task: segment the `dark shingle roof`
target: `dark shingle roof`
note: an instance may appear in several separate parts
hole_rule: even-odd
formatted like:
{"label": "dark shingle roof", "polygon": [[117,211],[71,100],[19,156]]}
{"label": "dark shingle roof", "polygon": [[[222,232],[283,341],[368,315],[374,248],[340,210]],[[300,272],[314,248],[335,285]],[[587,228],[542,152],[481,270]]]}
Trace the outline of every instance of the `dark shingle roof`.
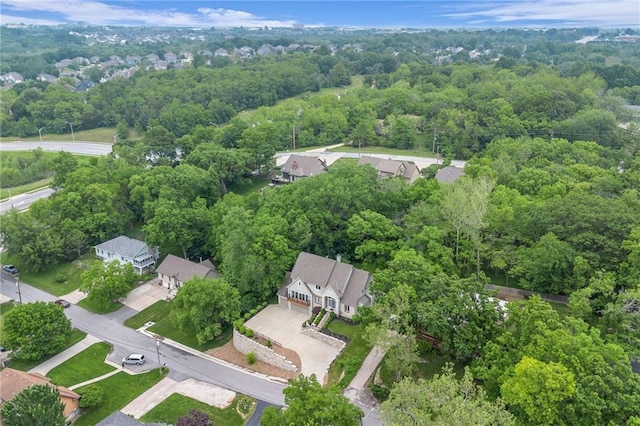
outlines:
{"label": "dark shingle roof", "polygon": [[125,257],[134,258],[143,254],[152,254],[147,245],[142,241],[125,236],[119,236],[95,246],[95,248],[104,250],[105,251],[118,254]]}
{"label": "dark shingle roof", "polygon": [[293,155],[289,157],[281,169],[283,173],[287,173],[292,176],[301,177],[308,177],[317,175],[326,172],[326,166],[324,162],[318,158],[309,156]]}
{"label": "dark shingle roof", "polygon": [[447,166],[437,171],[435,178],[439,183],[454,183],[457,179],[465,174],[463,169],[453,166]]}

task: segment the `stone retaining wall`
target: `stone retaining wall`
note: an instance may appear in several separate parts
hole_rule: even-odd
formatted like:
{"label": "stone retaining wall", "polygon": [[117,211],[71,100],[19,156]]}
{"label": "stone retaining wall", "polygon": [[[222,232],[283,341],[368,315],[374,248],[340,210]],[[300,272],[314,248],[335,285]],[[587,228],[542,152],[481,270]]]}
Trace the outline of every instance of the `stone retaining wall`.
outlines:
{"label": "stone retaining wall", "polygon": [[341,349],[345,346],[345,342],[328,335],[319,332],[310,327],[306,327],[302,329],[302,334],[307,335],[313,338],[321,341],[337,348]]}
{"label": "stone retaining wall", "polygon": [[235,348],[243,354],[247,354],[251,352],[255,352],[256,359],[281,369],[294,372],[298,370],[295,364],[288,360],[283,356],[274,352],[273,350],[241,334],[237,330],[233,329],[233,344]]}

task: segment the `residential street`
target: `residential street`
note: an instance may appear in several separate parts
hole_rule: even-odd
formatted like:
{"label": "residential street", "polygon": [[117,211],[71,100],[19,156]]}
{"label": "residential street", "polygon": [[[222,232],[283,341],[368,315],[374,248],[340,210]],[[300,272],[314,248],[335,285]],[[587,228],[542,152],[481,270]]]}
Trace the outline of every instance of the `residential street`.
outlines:
{"label": "residential street", "polygon": [[24,210],[28,209],[31,204],[39,199],[48,197],[55,191],[51,188],[47,187],[39,190],[27,193],[17,195],[7,199],[0,202],[0,215],[5,213],[14,208],[20,210]]}
{"label": "residential street", "polygon": [[[160,343],[159,350],[161,363],[166,363],[170,371],[169,377],[178,381],[191,378],[215,384],[234,391],[248,395],[271,404],[284,405],[284,397],[282,393],[284,384],[246,372],[236,367],[216,361],[209,357],[196,355],[196,351],[189,352]],[[64,311],[72,322],[73,326],[113,345],[113,350],[108,360],[118,363],[127,354],[137,352],[145,354],[149,360],[143,367],[131,366],[132,369],[147,370],[157,368],[156,340],[129,328],[109,317],[95,314],[73,305]],[[56,297],[21,282],[20,287],[23,303],[38,301],[54,301]],[[17,288],[14,281],[3,274],[0,292],[18,301]]]}

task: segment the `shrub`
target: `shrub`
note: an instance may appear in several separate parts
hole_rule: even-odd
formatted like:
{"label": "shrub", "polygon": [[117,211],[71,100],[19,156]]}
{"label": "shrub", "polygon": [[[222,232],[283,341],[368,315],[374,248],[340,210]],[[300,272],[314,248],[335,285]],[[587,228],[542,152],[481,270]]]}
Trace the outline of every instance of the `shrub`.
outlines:
{"label": "shrub", "polygon": [[250,310],[250,314],[251,316],[255,316],[257,312],[257,311],[255,308]]}
{"label": "shrub", "polygon": [[246,335],[246,327],[243,325],[241,325],[238,329],[237,327],[238,332],[244,335]]}
{"label": "shrub", "polygon": [[244,415],[249,414],[253,405],[253,401],[250,398],[244,397],[237,403],[238,410]]}
{"label": "shrub", "polygon": [[246,313],[245,313],[243,317],[245,321],[246,320],[249,320],[251,318],[251,314],[248,312]]}
{"label": "shrub", "polygon": [[237,319],[233,322],[233,327],[238,330],[240,330],[243,326],[244,328],[244,322],[241,318]]}
{"label": "shrub", "polygon": [[354,356],[349,357],[339,361],[340,366],[344,369],[344,375],[338,384],[342,387],[346,387],[356,375],[361,365],[363,360],[359,358]]}
{"label": "shrub", "polygon": [[253,337],[254,333],[252,329],[248,328],[246,328],[246,330],[245,335],[250,338]]}
{"label": "shrub", "polygon": [[266,345],[269,349],[270,348],[272,347],[272,343],[269,339],[266,343]]}
{"label": "shrub", "polygon": [[317,306],[312,309],[312,312],[315,317],[316,316],[320,313],[321,309],[321,307]]}
{"label": "shrub", "polygon": [[104,392],[103,388],[98,385],[92,384],[84,387],[77,392],[81,395],[81,399],[79,401],[79,407],[83,409],[99,406],[103,401],[104,396]]}
{"label": "shrub", "polygon": [[246,354],[246,359],[249,365],[253,365],[256,361],[256,356],[255,352],[252,351]]}
{"label": "shrub", "polygon": [[377,385],[373,383],[370,387],[372,393],[375,398],[381,402],[383,402],[387,400],[389,396],[390,392],[390,389],[384,386]]}
{"label": "shrub", "polygon": [[66,274],[62,273],[60,273],[55,276],[55,282],[58,283],[62,284],[66,282],[67,281],[67,277]]}

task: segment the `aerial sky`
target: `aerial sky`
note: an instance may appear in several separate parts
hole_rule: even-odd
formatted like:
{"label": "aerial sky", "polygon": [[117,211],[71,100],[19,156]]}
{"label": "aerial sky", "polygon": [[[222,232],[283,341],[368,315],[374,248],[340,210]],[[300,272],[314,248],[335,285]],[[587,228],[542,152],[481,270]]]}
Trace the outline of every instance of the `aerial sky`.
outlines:
{"label": "aerial sky", "polygon": [[298,0],[294,1],[242,1],[231,0],[219,1],[91,0],[1,0],[0,5],[0,24],[36,24],[53,25],[67,23],[82,23],[94,25],[132,25],[198,27],[290,27],[295,24],[309,27],[322,26],[393,28],[425,28],[568,27],[630,27],[637,29],[640,25],[640,0],[470,0],[347,1]]}

